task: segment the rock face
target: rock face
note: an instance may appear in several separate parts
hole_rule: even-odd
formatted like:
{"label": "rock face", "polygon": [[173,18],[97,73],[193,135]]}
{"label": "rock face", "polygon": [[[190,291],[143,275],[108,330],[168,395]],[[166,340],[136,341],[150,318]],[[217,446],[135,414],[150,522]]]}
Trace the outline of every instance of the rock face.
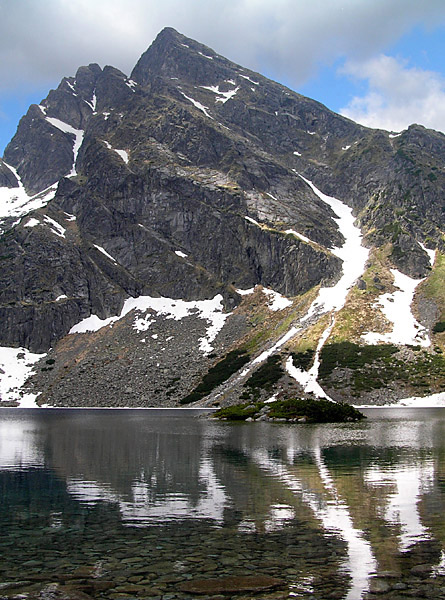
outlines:
{"label": "rock face", "polygon": [[[74,77],[65,77],[40,105],[32,105],[21,121],[0,162],[0,188],[25,190],[30,199],[15,219],[3,217],[3,233],[0,238],[0,345],[25,347],[34,352],[47,352],[80,321],[93,314],[102,320],[119,314],[127,298],[144,295],[201,301],[222,294],[226,310],[232,310],[242,300],[236,290],[261,285],[287,296],[302,298],[319,285],[331,285],[340,278],[342,261],[331,251],[344,243],[333,212],[298,174],[354,208],[369,247],[388,248],[390,264],[413,278],[425,277],[431,270],[425,247],[443,249],[445,210],[444,135],[414,125],[397,136],[363,127],[326,109],[320,104],[225,59],[211,49],[168,28],[163,30],[138,62],[129,77],[113,67],[100,68],[97,64],[80,67]],[[241,310],[240,329],[231,332],[216,353],[222,353],[259,324]],[[209,367],[205,357],[194,366],[190,382]],[[48,197],[46,189],[57,185]],[[8,166],[15,168],[20,182]]]}

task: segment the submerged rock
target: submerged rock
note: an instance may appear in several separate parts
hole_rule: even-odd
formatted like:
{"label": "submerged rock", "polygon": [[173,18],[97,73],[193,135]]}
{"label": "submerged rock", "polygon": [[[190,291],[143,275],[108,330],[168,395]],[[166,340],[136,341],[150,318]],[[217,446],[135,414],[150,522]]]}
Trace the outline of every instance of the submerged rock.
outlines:
{"label": "submerged rock", "polygon": [[181,591],[198,594],[236,593],[249,591],[252,592],[258,592],[270,589],[274,589],[285,585],[284,581],[270,576],[262,575],[254,575],[250,576],[232,576],[210,579],[191,580],[178,586]]}

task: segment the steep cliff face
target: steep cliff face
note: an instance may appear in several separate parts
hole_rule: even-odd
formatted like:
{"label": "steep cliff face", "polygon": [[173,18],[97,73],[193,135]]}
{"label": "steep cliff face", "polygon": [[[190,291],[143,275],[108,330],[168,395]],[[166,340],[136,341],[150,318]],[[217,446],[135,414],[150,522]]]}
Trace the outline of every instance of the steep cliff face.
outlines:
{"label": "steep cliff face", "polygon": [[[231,345],[247,344],[253,356],[302,316],[301,310],[319,287],[333,286],[341,277],[345,259],[336,250],[346,242],[335,209],[306,180],[353,209],[369,247],[382,250],[385,257],[377,276],[383,281],[391,266],[416,279],[431,273],[430,249],[443,249],[444,208],[444,136],[415,125],[398,135],[367,129],[331,112],[320,104],[225,59],[211,49],[167,27],[142,56],[129,77],[112,67],[81,66],[74,77],[65,78],[39,105],[32,105],[22,120],[0,163],[0,185],[3,202],[0,213],[0,344],[45,353],[81,321],[93,315],[103,320],[120,315],[129,297],[163,297],[191,302],[212,299],[220,293],[226,312],[235,310],[215,355],[222,356]],[[253,305],[238,292],[257,285],[294,299],[295,313],[272,314],[261,297],[266,313],[256,317],[248,314]],[[207,355],[198,354],[187,368],[187,383],[169,400],[176,403],[211,365]],[[441,318],[442,301],[432,294],[420,307],[430,315]],[[364,280],[358,283],[370,304],[380,290]],[[164,368],[160,349],[149,349],[160,369],[171,368],[171,355]],[[75,345],[68,361],[82,361],[88,352]],[[54,398],[55,382],[43,381],[47,399]],[[117,343],[110,329],[100,335],[112,346]],[[165,384],[151,390],[166,402]],[[186,340],[182,340],[179,361],[184,364]],[[195,353],[196,339],[191,336],[189,352]],[[59,342],[65,350],[72,343]],[[97,354],[93,364],[102,363]]]}

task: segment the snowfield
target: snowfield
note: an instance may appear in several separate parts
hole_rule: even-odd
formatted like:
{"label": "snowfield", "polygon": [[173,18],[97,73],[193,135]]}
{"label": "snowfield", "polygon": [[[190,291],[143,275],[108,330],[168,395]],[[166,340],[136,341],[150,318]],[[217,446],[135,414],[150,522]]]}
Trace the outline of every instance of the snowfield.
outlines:
{"label": "snowfield", "polygon": [[23,385],[33,372],[35,363],[45,356],[45,354],[34,354],[23,348],[0,347],[0,397],[2,402],[9,401],[19,401],[19,406],[25,408],[32,408],[37,406],[35,401],[38,395],[29,393],[20,395],[20,391]]}
{"label": "snowfield", "polygon": [[139,331],[146,331],[151,323],[150,316],[153,316],[150,310],[169,319],[180,320],[192,314],[201,319],[205,320],[209,323],[205,336],[200,339],[200,350],[206,355],[213,350],[211,343],[222,328],[230,313],[223,313],[222,296],[219,294],[210,300],[196,301],[187,301],[162,297],[158,298],[147,296],[141,296],[137,298],[129,298],[125,302],[120,315],[102,319],[93,314],[70,329],[69,334],[94,332],[106,326],[110,326],[133,310],[139,313],[146,313],[145,318],[138,314],[132,326]]}
{"label": "snowfield", "polygon": [[392,293],[383,294],[373,306],[379,308],[385,316],[392,324],[392,331],[385,334],[381,334],[370,332],[363,335],[361,339],[370,344],[376,344],[379,342],[399,344],[404,345],[408,344],[426,347],[430,346],[431,342],[425,328],[417,322],[412,313],[411,306],[416,288],[424,279],[416,280],[411,278],[395,269],[391,269],[394,279],[394,285],[399,289]]}

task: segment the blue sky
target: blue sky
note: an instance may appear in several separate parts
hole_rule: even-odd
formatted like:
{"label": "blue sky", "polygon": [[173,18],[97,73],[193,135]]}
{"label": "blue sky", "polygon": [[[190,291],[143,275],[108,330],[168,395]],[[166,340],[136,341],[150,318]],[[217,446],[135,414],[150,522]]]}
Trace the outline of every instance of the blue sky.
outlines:
{"label": "blue sky", "polygon": [[0,0],[0,154],[15,132],[19,120],[31,103],[40,101],[65,76],[74,75],[80,65],[96,62],[103,66],[110,64],[128,73],[162,27],[171,26],[188,36],[198,40],[234,61],[261,73],[323,103],[333,110],[369,126],[399,131],[414,122],[445,132],[445,1],[439,0],[273,0],[149,0]]}

